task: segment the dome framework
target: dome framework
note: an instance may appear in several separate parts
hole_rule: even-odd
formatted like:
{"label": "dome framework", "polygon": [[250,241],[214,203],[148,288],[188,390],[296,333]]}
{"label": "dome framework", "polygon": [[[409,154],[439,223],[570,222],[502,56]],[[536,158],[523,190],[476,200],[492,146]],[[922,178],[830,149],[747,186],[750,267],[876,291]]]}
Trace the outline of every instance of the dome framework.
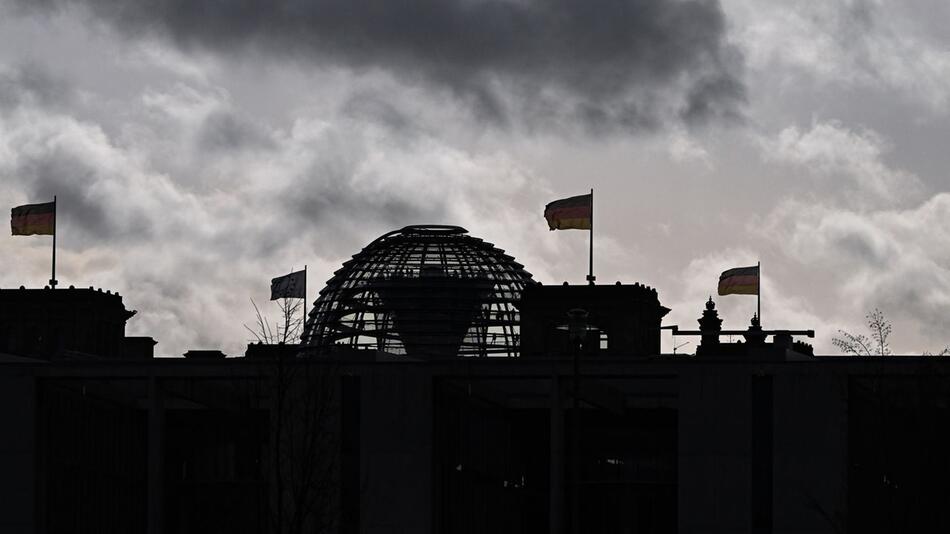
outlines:
{"label": "dome framework", "polygon": [[517,307],[523,288],[535,283],[523,266],[492,244],[472,236],[463,228],[455,226],[421,225],[406,227],[379,237],[341,266],[321,291],[307,322],[301,341],[321,354],[341,348],[364,349],[425,359],[457,357],[518,356],[520,316]]}

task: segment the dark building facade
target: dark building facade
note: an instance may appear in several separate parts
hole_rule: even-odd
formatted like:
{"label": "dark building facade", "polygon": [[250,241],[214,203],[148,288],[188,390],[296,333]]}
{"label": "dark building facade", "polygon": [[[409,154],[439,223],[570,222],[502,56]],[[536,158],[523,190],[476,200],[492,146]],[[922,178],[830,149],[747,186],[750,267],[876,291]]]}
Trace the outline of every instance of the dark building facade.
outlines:
{"label": "dark building facade", "polygon": [[[643,285],[539,286],[505,253],[452,227],[413,227],[386,235],[345,264],[318,299],[301,345],[251,345],[241,358],[194,350],[185,358],[153,358],[151,338],[126,338],[123,325],[130,316],[118,296],[91,290],[0,290],[0,474],[0,533],[229,532],[454,533],[679,533],[937,532],[950,525],[947,447],[950,443],[950,361],[937,357],[815,357],[801,338],[810,331],[764,330],[754,322],[729,344],[712,300],[700,311],[699,330],[673,330],[699,340],[697,355],[660,354],[662,307],[656,291]],[[501,351],[478,350],[480,340]]]}

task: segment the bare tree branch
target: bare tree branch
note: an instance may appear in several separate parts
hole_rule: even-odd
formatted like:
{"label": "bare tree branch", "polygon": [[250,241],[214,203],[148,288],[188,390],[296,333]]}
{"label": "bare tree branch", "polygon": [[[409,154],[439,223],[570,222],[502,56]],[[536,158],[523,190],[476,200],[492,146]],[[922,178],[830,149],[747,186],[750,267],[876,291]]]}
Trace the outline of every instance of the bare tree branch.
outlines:
{"label": "bare tree branch", "polygon": [[[855,334],[842,330],[838,330],[841,337],[832,338],[832,344],[840,349],[843,353],[858,356],[889,356],[893,354],[889,344],[889,338],[892,332],[892,324],[886,318],[882,311],[876,308],[866,315],[867,326],[871,334],[870,338],[862,334]],[[921,355],[928,356],[950,356],[950,345],[936,353],[925,351]]]}
{"label": "bare tree branch", "polygon": [[260,310],[256,303],[251,299],[255,312],[255,323],[253,327],[244,324],[245,329],[249,331],[254,337],[248,341],[266,344],[295,343],[301,337],[304,321],[301,312],[303,304],[303,300],[286,298],[277,300],[279,312],[279,320],[274,322],[272,327],[270,321]]}
{"label": "bare tree branch", "polygon": [[875,349],[877,354],[881,356],[886,356],[892,354],[887,341],[892,329],[892,325],[886,319],[880,309],[876,309],[866,316],[868,323],[868,327],[872,333],[872,337],[876,345]]}
{"label": "bare tree branch", "polygon": [[838,331],[841,337],[832,338],[832,344],[846,354],[858,356],[887,356],[892,354],[888,342],[892,329],[891,324],[880,310],[876,308],[866,316],[867,326],[871,333],[870,338],[862,334],[855,334],[842,330]]}
{"label": "bare tree branch", "polygon": [[[339,475],[334,459],[339,447],[337,432],[340,414],[338,393],[339,375],[333,366],[308,364],[296,359],[286,359],[284,353],[278,352],[268,364],[270,370],[266,390],[270,405],[270,432],[272,443],[270,455],[267,460],[272,489],[268,499],[266,515],[270,531],[276,534],[296,534],[332,531],[338,526],[336,512],[339,496],[337,491]],[[257,321],[252,326],[244,325],[258,344],[298,344],[306,320],[302,316],[303,301],[299,299],[278,299],[279,316],[276,321],[269,320],[252,300]]]}
{"label": "bare tree branch", "polygon": [[832,344],[840,349],[844,353],[857,356],[871,356],[872,354],[869,347],[870,341],[866,336],[860,334],[856,335],[850,333],[843,330],[839,330],[840,338],[837,337],[832,339]]}

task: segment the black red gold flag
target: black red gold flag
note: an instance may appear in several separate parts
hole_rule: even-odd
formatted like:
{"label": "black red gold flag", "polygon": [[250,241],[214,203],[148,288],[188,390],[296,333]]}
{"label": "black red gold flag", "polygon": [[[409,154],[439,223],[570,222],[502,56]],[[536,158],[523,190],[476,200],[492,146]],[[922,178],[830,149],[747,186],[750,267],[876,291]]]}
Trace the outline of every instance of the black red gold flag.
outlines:
{"label": "black red gold flag", "polygon": [[758,295],[760,291],[760,270],[759,266],[751,266],[729,269],[721,274],[718,287],[718,295],[725,295],[736,294],[745,295]]}
{"label": "black red gold flag", "polygon": [[24,205],[16,207],[11,210],[11,223],[12,235],[53,235],[55,232],[55,202],[35,204]]}
{"label": "black red gold flag", "polygon": [[592,194],[586,194],[553,201],[547,205],[544,212],[544,216],[548,223],[550,230],[581,229],[589,230],[592,226]]}

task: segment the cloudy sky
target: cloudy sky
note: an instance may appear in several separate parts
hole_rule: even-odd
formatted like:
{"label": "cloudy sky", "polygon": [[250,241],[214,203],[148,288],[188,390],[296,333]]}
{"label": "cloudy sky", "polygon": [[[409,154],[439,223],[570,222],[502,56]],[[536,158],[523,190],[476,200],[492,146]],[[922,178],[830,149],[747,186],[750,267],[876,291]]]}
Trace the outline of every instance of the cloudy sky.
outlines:
{"label": "cloudy sky", "polygon": [[[830,341],[839,328],[861,331],[865,313],[878,307],[893,321],[896,352],[939,351],[950,342],[950,4],[945,1],[655,0],[483,0],[199,2],[176,0],[0,1],[0,198],[8,207],[59,197],[58,276],[61,284],[116,289],[138,314],[129,324],[129,334],[155,336],[161,355],[178,355],[188,348],[218,348],[241,355],[254,315],[250,299],[267,304],[269,278],[308,264],[312,299],[339,264],[381,233],[412,223],[459,224],[517,257],[543,283],[582,282],[586,271],[587,232],[548,232],[541,212],[548,201],[596,189],[595,273],[603,283],[639,281],[658,288],[662,303],[673,309],[666,323],[692,328],[722,269],[763,262],[763,314],[766,328],[816,328],[818,352],[836,353]],[[50,237],[0,236],[0,287],[42,286],[49,277]],[[755,309],[755,297],[718,297],[727,328],[744,328]]]}

